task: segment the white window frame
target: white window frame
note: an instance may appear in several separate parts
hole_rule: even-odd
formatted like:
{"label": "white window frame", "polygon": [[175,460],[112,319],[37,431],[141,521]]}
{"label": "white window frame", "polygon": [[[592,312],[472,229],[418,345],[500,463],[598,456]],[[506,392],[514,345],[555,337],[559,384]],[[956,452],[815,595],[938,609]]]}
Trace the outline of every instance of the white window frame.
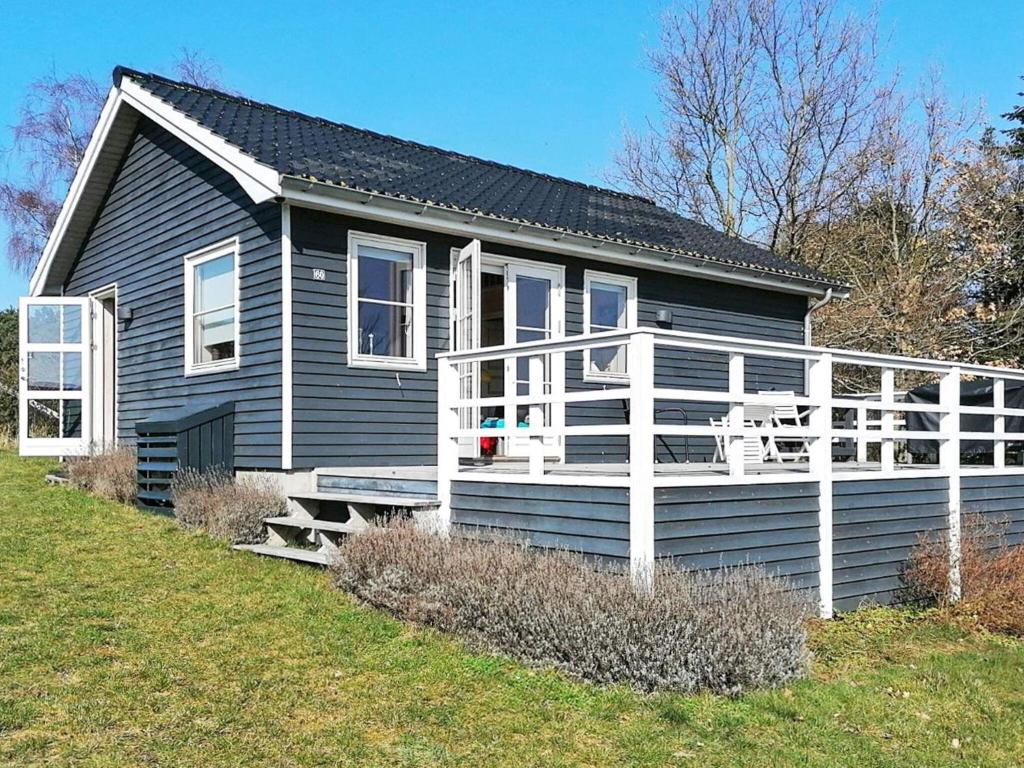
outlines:
{"label": "white window frame", "polygon": [[[348,360],[349,367],[404,371],[427,371],[427,332],[426,243],[422,242],[350,230],[348,236],[347,275],[348,290],[347,295],[348,330],[347,334]],[[359,352],[358,335],[358,286],[359,266],[358,249],[361,245],[411,253],[413,260],[412,304],[413,313],[412,344],[413,357],[400,357],[363,354]]]}
{"label": "white window frame", "polygon": [[[589,270],[584,270],[583,310],[583,334],[591,334],[591,287],[594,282],[626,288],[626,329],[634,329],[638,327],[637,310],[637,278],[635,277]],[[590,349],[585,349],[583,357],[583,380],[587,382],[621,383],[629,379],[629,361],[627,356],[625,372],[593,372],[590,368]]]}
{"label": "white window frame", "polygon": [[[239,239],[234,237],[188,254],[184,258],[184,335],[185,339],[184,360],[185,376],[193,376],[239,369],[241,357],[240,330],[241,320]],[[234,330],[234,356],[231,358],[203,363],[194,363],[194,322],[195,316],[194,297],[195,268],[203,264],[226,255],[233,256],[235,325]]]}

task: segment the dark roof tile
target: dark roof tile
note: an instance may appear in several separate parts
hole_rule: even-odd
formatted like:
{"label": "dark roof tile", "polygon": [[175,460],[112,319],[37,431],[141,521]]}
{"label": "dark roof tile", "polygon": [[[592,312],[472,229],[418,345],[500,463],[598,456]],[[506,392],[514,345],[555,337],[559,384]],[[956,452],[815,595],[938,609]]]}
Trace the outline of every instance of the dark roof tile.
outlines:
{"label": "dark roof tile", "polygon": [[252,157],[286,175],[305,177],[371,192],[417,200],[580,234],[693,255],[712,261],[749,267],[833,285],[840,284],[816,271],[660,207],[643,198],[469,156],[274,107],[229,94],[172,81],[160,76],[119,68],[114,73],[116,83],[125,76]]}

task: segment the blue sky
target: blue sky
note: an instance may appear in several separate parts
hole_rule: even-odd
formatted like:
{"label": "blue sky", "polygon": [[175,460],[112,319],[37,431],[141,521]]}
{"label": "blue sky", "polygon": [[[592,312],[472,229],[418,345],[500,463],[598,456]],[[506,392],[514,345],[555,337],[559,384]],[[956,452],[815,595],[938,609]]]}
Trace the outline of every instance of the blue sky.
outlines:
{"label": "blue sky", "polygon": [[[645,50],[657,42],[658,18],[666,2],[556,2],[549,0],[462,3],[408,2],[267,3],[233,0],[170,3],[74,2],[46,3],[3,0],[0,34],[0,148],[10,146],[9,131],[28,83],[49,70],[88,73],[107,82],[114,64],[167,73],[181,46],[199,49],[220,62],[226,85],[254,98],[368,128],[562,176],[599,183],[618,145],[624,123],[637,125],[656,110],[655,81],[645,64]],[[1024,69],[1024,4],[1016,0],[882,0],[879,6],[880,28],[888,40],[883,64],[913,79],[938,64],[953,99],[983,100],[993,118],[1014,105]],[[26,280],[0,265],[0,305],[11,304],[25,290]],[[846,0],[851,9],[866,10],[873,4]]]}

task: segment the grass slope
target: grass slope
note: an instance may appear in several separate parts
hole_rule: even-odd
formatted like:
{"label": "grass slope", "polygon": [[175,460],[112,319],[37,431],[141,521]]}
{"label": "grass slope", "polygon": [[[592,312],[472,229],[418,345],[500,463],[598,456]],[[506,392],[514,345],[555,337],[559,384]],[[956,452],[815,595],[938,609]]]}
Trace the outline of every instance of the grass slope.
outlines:
{"label": "grass slope", "polygon": [[231,552],[222,544],[180,531],[172,522],[41,482],[47,464],[2,454],[0,458],[0,765],[321,766],[544,765],[858,765],[1011,765],[1024,758],[1024,646],[1013,641],[964,633],[925,618],[878,610],[816,630],[816,679],[784,689],[729,700],[711,697],[639,696],[628,690],[597,688],[465,650],[447,637],[403,625],[330,589],[321,571]]}

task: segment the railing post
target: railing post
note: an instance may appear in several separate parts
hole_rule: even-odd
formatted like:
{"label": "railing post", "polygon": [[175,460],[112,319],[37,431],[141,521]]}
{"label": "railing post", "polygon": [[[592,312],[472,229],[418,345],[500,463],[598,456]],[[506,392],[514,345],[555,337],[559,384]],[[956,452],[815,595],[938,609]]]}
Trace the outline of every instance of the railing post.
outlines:
{"label": "railing post", "polygon": [[459,410],[457,406],[460,395],[457,365],[445,358],[438,358],[438,392],[437,396],[438,408],[437,431],[437,493],[440,503],[437,515],[437,526],[440,533],[448,535],[451,525],[451,484],[458,469],[459,453],[458,441],[454,437],[460,426]]}
{"label": "railing post", "polygon": [[856,460],[859,464],[863,464],[867,462],[868,450],[868,428],[867,424],[868,416],[868,407],[865,405],[856,408],[856,428],[857,432],[856,443]]}
{"label": "railing post", "polygon": [[833,362],[831,353],[823,353],[820,357],[812,361],[808,371],[808,390],[812,403],[809,425],[813,435],[809,453],[809,468],[811,475],[817,482],[819,506],[819,610],[822,618],[830,618],[833,614],[833,475],[832,452],[832,390]]}
{"label": "railing post", "polygon": [[[993,464],[994,468],[1001,469],[1005,468],[1006,444],[1002,436],[1005,432],[1006,419],[1004,415],[997,413],[993,415]],[[1005,408],[1005,379],[999,378],[993,378],[993,408],[998,411]]]}
{"label": "railing post", "polygon": [[886,367],[881,369],[881,393],[880,426],[882,435],[880,445],[880,454],[881,472],[886,473],[893,473],[895,469],[895,442],[894,438],[895,424],[895,413],[893,409],[895,402],[895,369]]}
{"label": "railing post", "polygon": [[961,369],[957,366],[952,366],[942,377],[940,384],[940,405],[942,412],[940,419],[939,432],[945,436],[940,444],[939,453],[940,466],[947,476],[949,484],[948,508],[949,574],[949,589],[951,601],[960,600],[961,592],[960,557],[961,551],[960,479],[961,463],[960,441]]}
{"label": "railing post", "polygon": [[[544,460],[545,448],[543,436],[532,435],[528,436],[528,471],[531,477],[541,477],[544,473]],[[528,357],[528,390],[531,397],[539,397],[544,395],[544,358],[541,354]],[[529,432],[545,428],[544,405],[539,403],[530,403],[528,410],[529,414]]]}
{"label": "railing post", "polygon": [[728,367],[728,388],[730,399],[727,423],[728,429],[725,439],[726,451],[726,458],[730,475],[734,477],[743,477],[745,469],[745,439],[743,434],[745,410],[744,404],[745,392],[745,366],[743,353],[730,353]]}
{"label": "railing post", "polygon": [[652,586],[655,554],[654,485],[654,335],[650,332],[639,331],[631,337],[629,350],[630,402],[629,446],[630,560],[631,576],[638,589],[649,590]]}

